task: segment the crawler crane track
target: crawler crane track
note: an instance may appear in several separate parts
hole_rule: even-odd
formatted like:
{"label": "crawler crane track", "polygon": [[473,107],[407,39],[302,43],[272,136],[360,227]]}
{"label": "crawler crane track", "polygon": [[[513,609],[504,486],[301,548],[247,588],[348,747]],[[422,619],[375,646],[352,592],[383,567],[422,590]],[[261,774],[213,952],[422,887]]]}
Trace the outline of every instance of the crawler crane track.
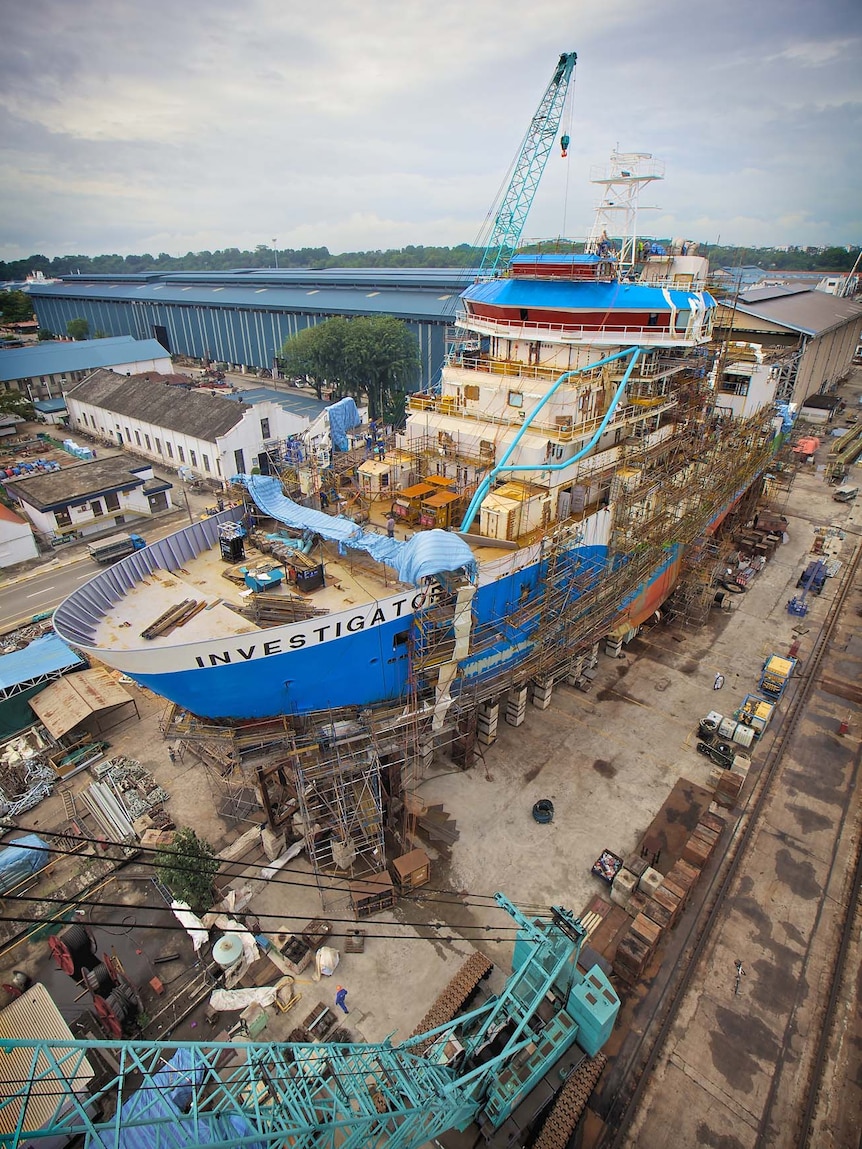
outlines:
{"label": "crawler crane track", "polygon": [[[493,963],[483,954],[477,951],[468,958],[438,996],[429,1010],[418,1024],[410,1036],[414,1037],[445,1024],[455,1018],[460,1010],[466,1005],[478,988],[481,981],[488,976],[493,968]],[[432,1039],[415,1047],[414,1052],[420,1055],[426,1051]]]}
{"label": "crawler crane track", "polygon": [[571,1136],[578,1124],[595,1086],[607,1062],[607,1058],[601,1053],[584,1060],[571,1075],[557,1096],[534,1145],[534,1149],[567,1149]]}

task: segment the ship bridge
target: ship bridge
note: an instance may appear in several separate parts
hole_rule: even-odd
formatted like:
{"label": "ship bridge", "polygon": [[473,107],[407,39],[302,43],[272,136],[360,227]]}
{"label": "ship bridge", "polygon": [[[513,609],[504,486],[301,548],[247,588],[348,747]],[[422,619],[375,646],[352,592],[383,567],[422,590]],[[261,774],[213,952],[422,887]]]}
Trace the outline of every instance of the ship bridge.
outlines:
{"label": "ship bridge", "polygon": [[613,281],[528,278],[519,276],[474,284],[462,294],[463,315],[459,316],[459,325],[476,334],[502,340],[613,347],[622,345],[692,347],[709,342],[716,303],[709,293]]}

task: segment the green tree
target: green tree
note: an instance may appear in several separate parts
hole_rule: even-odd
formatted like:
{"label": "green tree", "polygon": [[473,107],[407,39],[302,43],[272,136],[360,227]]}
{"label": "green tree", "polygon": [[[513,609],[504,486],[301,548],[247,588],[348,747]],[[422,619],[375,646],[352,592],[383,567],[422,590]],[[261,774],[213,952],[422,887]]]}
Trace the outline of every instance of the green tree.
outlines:
{"label": "green tree", "polygon": [[29,321],[33,319],[34,313],[32,302],[29,296],[25,292],[17,290],[0,291],[0,322],[7,324]]}
{"label": "green tree", "polygon": [[328,382],[339,394],[346,381],[345,370],[346,359],[345,350],[350,322],[342,317],[335,317],[321,323],[305,328],[285,343],[280,356],[282,370],[288,375],[308,379],[314,386],[318,399],[322,398],[322,386]]}
{"label": "green tree", "polygon": [[67,335],[74,340],[79,341],[88,339],[89,333],[89,325],[87,320],[79,317],[68,321],[66,325]]}
{"label": "green tree", "polygon": [[286,342],[281,354],[281,365],[288,374],[311,379],[320,399],[323,384],[328,382],[337,398],[349,394],[358,400],[367,399],[371,418],[397,423],[401,421],[405,394],[412,390],[419,376],[420,362],[418,342],[403,321],[387,316],[351,318],[336,317],[304,330]]}
{"label": "green tree", "polygon": [[219,866],[213,847],[206,841],[198,837],[193,828],[183,827],[176,832],[173,843],[162,851],[155,866],[159,878],[165,884],[176,899],[186,902],[195,913],[202,914],[211,907],[214,897],[214,878]]}
{"label": "green tree", "polygon": [[17,391],[0,391],[0,414],[8,414],[17,415],[23,419],[28,421],[35,418],[35,409],[27,396]]}
{"label": "green tree", "polygon": [[50,341],[56,339],[56,337],[54,333],[48,329],[44,328],[38,330],[37,337],[37,341]]}
{"label": "green tree", "polygon": [[346,377],[355,396],[362,392],[367,397],[370,417],[394,423],[400,423],[404,413],[404,396],[414,388],[419,377],[420,357],[418,341],[405,322],[390,316],[357,317],[349,323]]}

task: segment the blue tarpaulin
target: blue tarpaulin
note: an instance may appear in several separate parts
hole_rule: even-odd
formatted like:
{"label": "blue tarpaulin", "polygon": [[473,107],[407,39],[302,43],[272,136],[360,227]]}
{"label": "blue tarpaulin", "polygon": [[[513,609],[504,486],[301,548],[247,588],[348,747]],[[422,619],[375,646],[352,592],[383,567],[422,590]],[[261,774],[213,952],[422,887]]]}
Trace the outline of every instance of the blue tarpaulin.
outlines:
{"label": "blue tarpaulin", "polygon": [[[143,1081],[139,1089],[123,1104],[119,1124],[122,1131],[121,1146],[125,1149],[191,1149],[203,1143],[230,1143],[253,1135],[258,1131],[242,1113],[186,1113],[193,1099],[193,1086],[203,1079],[204,1069],[196,1066],[191,1049],[178,1049],[171,1060],[161,1069]],[[113,1149],[116,1143],[115,1132],[112,1128],[103,1135],[87,1136],[86,1149]],[[246,1149],[266,1149],[262,1140],[245,1142]]]}
{"label": "blue tarpaulin", "polygon": [[469,545],[457,535],[441,530],[420,532],[403,542],[361,528],[348,519],[301,506],[283,494],[280,481],[272,476],[238,475],[231,481],[245,485],[258,508],[269,516],[295,529],[311,530],[324,538],[346,547],[365,551],[376,560],[393,568],[402,582],[418,585],[422,578],[463,569],[471,577],[475,577],[477,566]]}
{"label": "blue tarpaulin", "polygon": [[11,687],[34,681],[48,674],[85,664],[83,659],[52,632],[30,642],[25,648],[0,657],[0,692]]}
{"label": "blue tarpaulin", "polygon": [[18,885],[28,877],[47,865],[51,859],[50,846],[35,834],[29,834],[14,840],[0,851],[0,895]]}
{"label": "blue tarpaulin", "polygon": [[331,441],[335,451],[346,451],[348,447],[348,441],[346,432],[362,422],[354,399],[349,396],[326,408],[329,419]]}

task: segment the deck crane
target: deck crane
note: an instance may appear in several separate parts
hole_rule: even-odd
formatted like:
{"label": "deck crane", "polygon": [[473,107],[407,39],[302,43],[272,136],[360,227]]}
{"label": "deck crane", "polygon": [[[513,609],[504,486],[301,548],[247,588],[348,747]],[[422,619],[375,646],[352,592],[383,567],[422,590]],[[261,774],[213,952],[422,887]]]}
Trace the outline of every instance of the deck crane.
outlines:
{"label": "deck crane", "polygon": [[[492,231],[484,251],[479,273],[481,278],[498,276],[505,269],[515,252],[537,189],[553,146],[562,116],[577,57],[575,52],[561,54],[550,81],[529,126],[514,164],[513,173],[496,212]],[[561,141],[564,155],[570,141],[565,135]]]}
{"label": "deck crane", "polygon": [[[38,1146],[41,1138],[85,1136],[88,1149],[177,1149],[289,1145],[294,1149],[419,1149],[431,1139],[478,1121],[488,1145],[517,1145],[519,1131],[533,1135],[544,1120],[538,1144],[564,1144],[581,1113],[572,1116],[572,1087],[584,1104],[605,1060],[600,1050],[611,1033],[620,1001],[598,964],[584,974],[577,964],[586,934],[583,924],[563,907],[552,907],[549,917],[527,918],[500,893],[495,899],[518,923],[512,971],[501,993],[458,1016],[470,993],[454,1004],[445,991],[415,1035],[400,1043],[230,1043],[48,1040],[0,1038],[0,1062],[5,1089],[0,1094],[0,1146],[7,1149],[23,1144]],[[561,1114],[547,1116],[549,1094],[559,1091],[563,1067],[567,1072]],[[467,962],[478,960],[480,972],[492,966],[476,953]],[[42,1115],[34,1131],[33,1114]],[[466,988],[476,990],[477,977]]]}

